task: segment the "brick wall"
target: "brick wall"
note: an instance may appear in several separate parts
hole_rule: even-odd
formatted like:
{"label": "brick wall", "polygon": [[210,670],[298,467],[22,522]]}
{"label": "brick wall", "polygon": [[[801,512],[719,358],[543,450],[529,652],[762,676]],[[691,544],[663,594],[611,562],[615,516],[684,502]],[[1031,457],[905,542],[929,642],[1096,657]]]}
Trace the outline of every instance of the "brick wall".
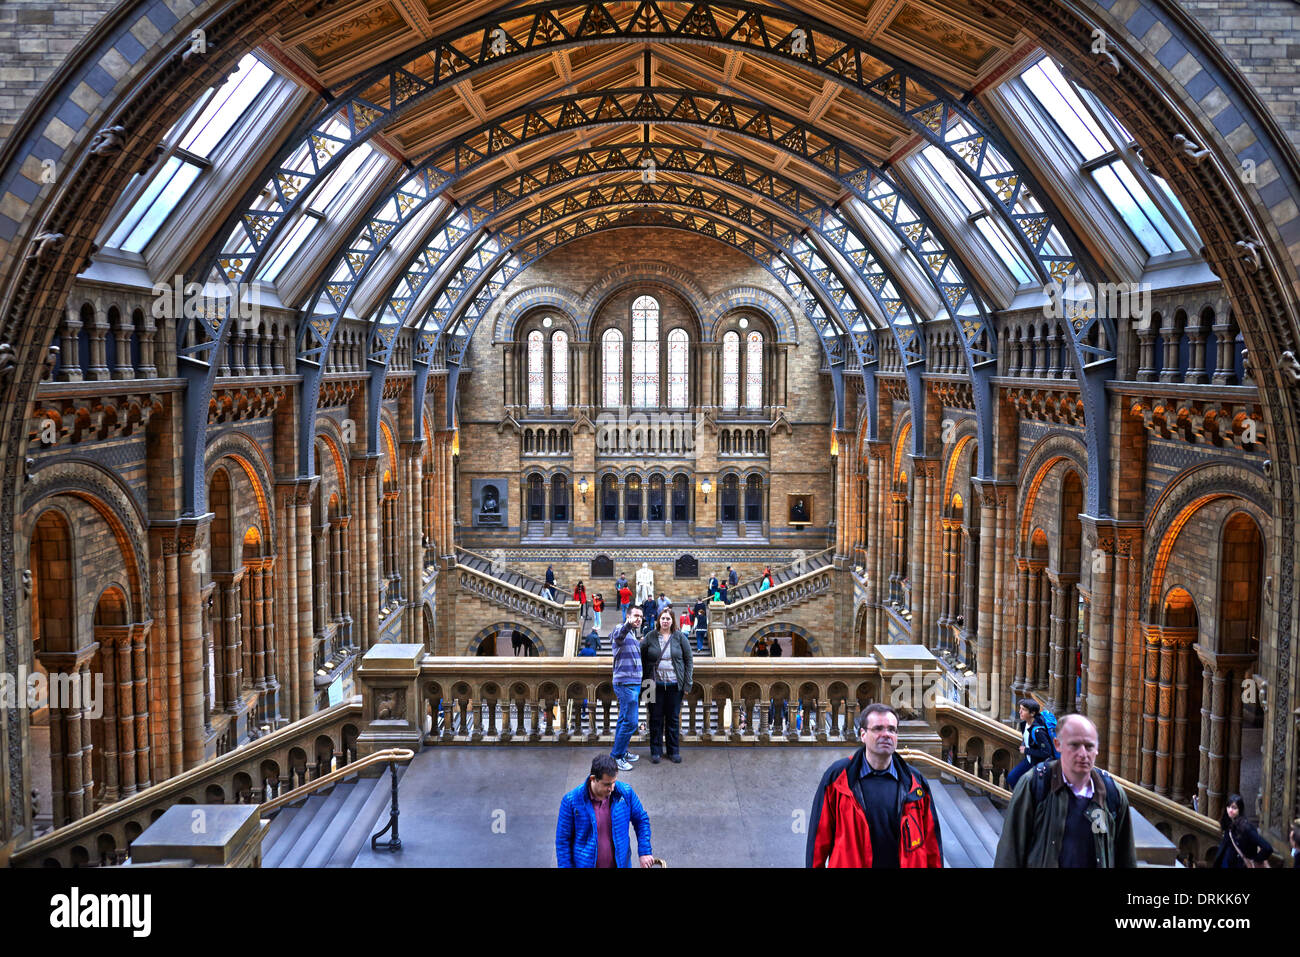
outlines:
{"label": "brick wall", "polygon": [[1251,84],[1294,147],[1300,151],[1300,116],[1296,107],[1300,99],[1300,6],[1292,0],[1180,0],[1183,9],[1206,29]]}
{"label": "brick wall", "polygon": [[80,41],[119,0],[60,0],[56,3],[43,0],[6,0],[0,7],[0,140],[7,139],[19,117],[27,108],[46,81]]}

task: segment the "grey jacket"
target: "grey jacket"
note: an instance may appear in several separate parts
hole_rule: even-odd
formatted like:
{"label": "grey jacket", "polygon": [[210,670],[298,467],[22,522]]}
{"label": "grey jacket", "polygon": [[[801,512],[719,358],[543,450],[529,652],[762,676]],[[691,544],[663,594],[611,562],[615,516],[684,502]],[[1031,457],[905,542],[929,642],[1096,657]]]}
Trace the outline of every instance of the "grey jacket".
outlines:
{"label": "grey jacket", "polygon": [[[690,639],[683,630],[675,630],[671,636],[670,649],[673,667],[679,686],[684,694],[689,693],[693,683],[693,657]],[[645,678],[652,680],[661,658],[659,638],[656,631],[642,640],[642,672]]]}
{"label": "grey jacket", "polygon": [[[1018,781],[1006,814],[995,860],[995,867],[1032,868],[1058,868],[1069,802],[1069,791],[1061,770],[1059,759],[1040,764],[1048,778],[1047,790],[1041,803],[1035,803],[1033,792],[1035,769],[1025,774]],[[1132,868],[1137,866],[1129,802],[1122,788],[1113,784],[1118,793],[1117,813],[1112,815],[1108,806],[1106,782],[1102,772],[1095,768],[1092,772],[1093,795],[1085,812],[1094,820],[1093,832],[1097,866],[1101,868]]]}

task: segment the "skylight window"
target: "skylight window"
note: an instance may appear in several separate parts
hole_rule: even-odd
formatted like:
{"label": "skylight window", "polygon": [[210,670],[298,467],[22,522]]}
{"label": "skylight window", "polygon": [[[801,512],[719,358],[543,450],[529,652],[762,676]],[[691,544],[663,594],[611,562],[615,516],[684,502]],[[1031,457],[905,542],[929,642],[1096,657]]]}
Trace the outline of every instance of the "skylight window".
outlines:
{"label": "skylight window", "polygon": [[1031,282],[1034,274],[1015,241],[1011,237],[1003,222],[991,214],[983,198],[978,194],[969,180],[937,146],[931,145],[922,150],[922,155],[949,189],[954,197],[965,211],[967,220],[978,230],[1019,284]]}
{"label": "skylight window", "polygon": [[[1186,251],[1186,246],[1149,187],[1139,177],[1144,175],[1127,154],[1134,141],[1128,131],[1109,110],[1087,91],[1081,90],[1065,78],[1050,57],[1045,57],[1021,74],[1021,78],[1033,96],[1079,154],[1082,171],[1091,177],[1150,257]],[[1155,187],[1163,193],[1173,215],[1186,219],[1181,206],[1162,180]]]}
{"label": "skylight window", "polygon": [[211,157],[266,87],[273,72],[253,55],[248,53],[241,61],[227,82],[215,91],[210,90],[164,137],[165,159],[117,225],[106,243],[108,247],[134,253],[141,253],[202,173],[211,166]]}

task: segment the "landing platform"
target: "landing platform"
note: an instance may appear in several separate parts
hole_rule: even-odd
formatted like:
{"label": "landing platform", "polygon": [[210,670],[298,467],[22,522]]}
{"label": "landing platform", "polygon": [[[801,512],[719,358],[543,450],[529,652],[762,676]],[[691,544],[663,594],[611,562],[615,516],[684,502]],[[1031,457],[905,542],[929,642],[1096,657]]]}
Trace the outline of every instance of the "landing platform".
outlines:
{"label": "landing platform", "polygon": [[[586,780],[597,747],[492,746],[434,746],[419,753],[401,779],[399,796],[401,852],[372,851],[367,842],[354,867],[555,867],[554,832],[562,794]],[[632,771],[619,774],[618,779],[631,785],[650,815],[654,853],[673,867],[803,867],[807,820],[816,788],[827,765],[854,752],[852,747],[684,747],[682,764],[651,765],[647,748],[634,742],[633,751],[642,755]],[[386,813],[375,829],[387,822]]]}

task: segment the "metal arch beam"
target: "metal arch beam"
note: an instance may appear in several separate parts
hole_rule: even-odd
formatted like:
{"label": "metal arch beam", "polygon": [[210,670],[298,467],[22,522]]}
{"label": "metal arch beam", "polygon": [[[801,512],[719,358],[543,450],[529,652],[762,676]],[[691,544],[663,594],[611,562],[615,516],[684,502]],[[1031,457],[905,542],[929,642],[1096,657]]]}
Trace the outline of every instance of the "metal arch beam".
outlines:
{"label": "metal arch beam", "polygon": [[[843,367],[843,340],[847,338],[857,353],[864,370],[876,360],[875,338],[870,328],[856,334],[842,333],[846,320],[842,315],[843,302],[853,303],[837,276],[831,275],[829,285],[806,270],[802,264],[770,245],[770,239],[757,233],[747,224],[737,221],[726,222],[718,213],[678,204],[679,217],[671,222],[660,219],[648,223],[638,218],[617,217],[611,222],[603,212],[580,211],[578,226],[572,230],[553,221],[537,225],[521,239],[533,247],[529,256],[518,264],[516,272],[560,244],[613,225],[650,225],[686,228],[728,242],[758,261],[782,283],[795,301],[803,303],[805,315],[817,329],[832,370]],[[489,296],[480,296],[473,302],[464,293],[453,307],[453,318],[443,327],[449,329],[462,321],[461,311],[472,309],[474,325],[485,314],[504,285],[502,280]],[[540,230],[551,230],[551,236],[532,242]],[[854,308],[847,315],[861,317],[860,312]],[[641,212],[641,204],[637,203],[631,205]],[[448,350],[449,364],[452,360],[452,350]]]}
{"label": "metal arch beam", "polygon": [[[446,215],[454,221],[415,257],[421,264],[398,275],[381,298],[389,303],[379,311],[394,314],[400,323],[408,307],[418,300],[434,269],[470,231],[462,219],[478,225],[531,198],[531,191],[619,170],[642,172],[660,168],[683,176],[715,179],[736,188],[755,192],[786,208],[821,234],[860,273],[892,326],[902,354],[908,362],[916,360],[911,345],[922,325],[914,315],[904,335],[896,328],[901,295],[879,296],[886,283],[900,285],[891,270],[876,263],[868,239],[849,218],[843,217],[814,192],[780,175],[754,169],[748,161],[717,151],[633,143],[587,148],[545,160],[498,180]],[[972,370],[996,358],[992,349],[982,348],[994,335],[983,301],[922,211],[913,212],[904,194],[876,189],[871,208],[913,254],[953,321]],[[352,245],[341,254],[308,300],[308,308],[315,309],[326,295],[335,315],[325,320],[305,311],[299,324],[301,343],[311,328],[319,345],[303,355],[305,375],[317,381],[322,357],[355,290],[404,219],[409,220],[441,191],[440,187],[420,198],[409,192],[374,202],[391,218],[365,223]],[[303,468],[308,468],[313,446],[304,446]],[[973,306],[978,316],[960,316],[957,310]],[[404,284],[402,294],[394,299],[394,290]],[[426,170],[415,173],[423,185]]]}
{"label": "metal arch beam", "polygon": [[[663,41],[731,47],[797,66],[853,90],[962,162],[958,144],[970,154],[974,139],[948,141],[955,125],[963,124],[979,136],[980,163],[967,172],[974,184],[998,204],[988,184],[979,178],[986,155],[992,163],[994,147],[1015,156],[999,133],[950,93],[940,79],[899,57],[811,17],[747,2],[682,2],[642,0],[634,12],[613,16],[599,0],[589,0],[584,4],[545,3],[487,15],[430,40],[366,71],[296,127],[269,164],[269,178],[249,191],[198,262],[199,275],[224,252],[229,262],[252,249],[249,271],[282,224],[320,177],[328,174],[355,145],[419,108],[440,89],[490,68],[546,51],[597,43]],[[565,27],[556,12],[572,13],[579,8],[584,12],[576,28]],[[415,74],[416,64],[432,68],[432,81]],[[266,206],[255,206],[257,195],[271,198]],[[1012,170],[1023,179],[1023,164]],[[720,24],[714,10],[725,14]]]}
{"label": "metal arch beam", "polygon": [[[584,113],[580,106],[567,127],[542,126],[531,130],[525,121],[523,135],[499,133],[502,120],[483,125],[441,150],[442,165],[430,159],[391,194],[375,200],[370,217],[346,249],[337,253],[308,300],[311,321],[299,322],[299,353],[302,360],[312,362],[327,348],[335,325],[350,303],[352,293],[401,226],[463,175],[485,162],[546,136],[577,128]],[[877,178],[869,183],[871,196],[862,196],[888,229],[910,250],[958,328],[971,366],[995,357],[995,333],[987,318],[988,312],[964,264],[943,244],[941,235],[914,197],[888,176],[875,169]],[[712,172],[723,153],[677,147],[639,144],[587,148],[552,160],[543,160],[507,179],[518,179],[513,189],[497,184],[463,204],[472,225],[507,203],[515,202],[531,189],[539,189],[582,173],[592,155],[606,157],[598,166],[606,169],[630,167],[627,157],[635,149],[639,167]],[[740,177],[773,199],[788,200],[788,190],[778,192],[768,173],[744,175],[744,160],[723,160],[729,164],[722,178]],[[836,214],[801,208],[828,205],[816,193],[796,186],[798,214],[814,224]],[[847,143],[822,135],[791,117],[778,117],[806,147],[809,137],[852,151]],[[574,101],[595,96],[560,98],[515,113],[570,107]],[[485,135],[500,151],[470,150],[462,144]],[[332,322],[316,318],[316,307],[325,295],[335,310]],[[754,136],[754,129],[736,129],[734,112],[727,114],[736,133]],[[979,318],[958,316],[973,307]],[[689,122],[690,114],[677,117],[674,122]],[[608,111],[597,121],[610,122]],[[545,182],[537,175],[545,169]],[[855,250],[844,249],[853,259]]]}
{"label": "metal arch beam", "polygon": [[[928,220],[919,204],[901,187],[886,175],[874,171],[878,178],[868,183],[871,194],[862,197],[911,251],[940,294],[940,299],[957,325],[971,368],[993,357],[994,332],[987,318],[987,311],[959,260],[943,246],[938,232]],[[860,163],[870,163],[849,146],[801,125],[800,121],[774,114],[779,122],[790,127],[786,135],[778,138],[765,111],[755,110],[750,102],[736,98],[698,97],[688,91],[678,91],[678,105],[687,104],[685,112],[659,110],[659,115],[672,117],[669,122],[727,125],[742,135],[752,136],[827,168],[826,154],[842,150]],[[606,96],[591,116],[575,105],[575,100],[592,99],[595,95],[562,98],[554,102],[570,112],[569,129],[591,122],[635,122],[635,109],[610,111]],[[353,273],[353,279],[339,276],[339,266],[330,271],[322,282],[335,306],[336,321],[358,279],[356,263],[366,252],[354,248],[348,250],[346,262]],[[500,122],[486,126],[490,143],[500,144],[501,152],[517,148],[528,140],[528,135],[497,134]],[[500,154],[495,152],[471,151],[471,161],[466,163],[460,153],[465,147],[454,145],[449,147],[455,154],[455,161],[449,165],[461,175],[467,168]],[[696,100],[722,101],[726,111],[703,119],[695,107]],[[466,206],[473,222],[488,214],[488,208],[500,202],[495,192],[492,203],[471,203]],[[852,260],[859,261],[859,251],[843,247],[842,240],[831,233],[830,237]],[[532,130],[532,135],[549,135],[561,128],[544,123]],[[820,139],[828,145],[810,158],[809,143],[810,135],[813,140]],[[745,124],[739,124],[732,103],[753,114]],[[979,319],[961,318],[957,313],[969,304],[979,313]],[[635,88],[618,92],[628,96],[653,96],[650,91]],[[553,105],[549,103],[522,109],[517,115],[533,113]],[[452,175],[430,165],[431,175],[441,180]],[[680,149],[658,148],[670,158],[684,154]],[[836,153],[836,161],[827,170],[835,176],[841,164]],[[371,228],[367,225],[362,240],[377,254],[367,237]],[[520,174],[520,193],[528,176]],[[818,213],[823,224],[829,214],[823,211]],[[390,229],[381,239],[386,242],[393,234]],[[319,302],[319,294],[314,294],[309,303]],[[538,164],[554,169],[554,162]],[[373,259],[373,255],[362,266],[363,271]],[[333,330],[326,328],[326,339]],[[982,337],[987,347],[977,342]],[[761,126],[765,135],[756,132]],[[792,148],[797,141],[800,149]],[[331,277],[338,282],[327,282]]]}

